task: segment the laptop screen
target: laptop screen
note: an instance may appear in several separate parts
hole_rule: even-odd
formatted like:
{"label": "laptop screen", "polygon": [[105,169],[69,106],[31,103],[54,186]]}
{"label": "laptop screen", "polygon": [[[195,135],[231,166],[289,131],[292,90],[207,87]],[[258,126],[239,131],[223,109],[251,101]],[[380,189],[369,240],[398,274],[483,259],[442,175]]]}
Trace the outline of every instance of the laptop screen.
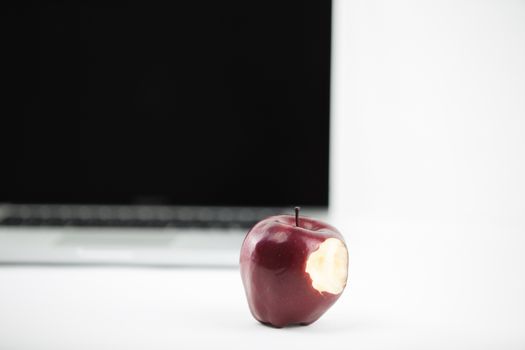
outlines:
{"label": "laptop screen", "polygon": [[49,1],[3,5],[0,24],[4,33],[0,86],[2,98],[0,148],[3,154],[0,169],[0,203],[54,203],[261,206],[328,206],[331,1],[326,0],[258,1],[129,1],[75,2]]}

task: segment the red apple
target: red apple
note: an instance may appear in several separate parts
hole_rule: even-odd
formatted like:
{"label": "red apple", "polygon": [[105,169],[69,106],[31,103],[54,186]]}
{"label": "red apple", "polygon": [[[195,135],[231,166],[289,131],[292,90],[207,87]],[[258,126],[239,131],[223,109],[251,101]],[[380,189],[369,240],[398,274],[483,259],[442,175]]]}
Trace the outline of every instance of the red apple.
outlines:
{"label": "red apple", "polygon": [[321,221],[299,216],[297,207],[295,216],[286,215],[272,216],[257,223],[247,234],[242,245],[240,259],[241,275],[250,310],[255,319],[265,324],[280,328],[289,325],[307,325],[315,321],[333,305],[342,293],[347,281],[348,259],[347,249],[342,236],[335,228]]}

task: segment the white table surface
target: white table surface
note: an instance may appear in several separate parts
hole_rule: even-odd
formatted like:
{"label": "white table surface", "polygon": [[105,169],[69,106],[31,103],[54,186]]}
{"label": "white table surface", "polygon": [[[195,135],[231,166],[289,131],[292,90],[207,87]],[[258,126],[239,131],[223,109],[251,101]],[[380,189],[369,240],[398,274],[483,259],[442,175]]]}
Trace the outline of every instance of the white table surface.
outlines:
{"label": "white table surface", "polygon": [[319,321],[307,327],[272,329],[257,323],[249,313],[238,271],[234,269],[51,267],[0,267],[0,349],[188,349],[195,348],[282,349],[286,348],[315,349],[340,346],[349,349],[525,349],[525,238],[522,227],[510,225],[368,220],[337,221],[348,241],[350,254],[350,283],[341,298]]}

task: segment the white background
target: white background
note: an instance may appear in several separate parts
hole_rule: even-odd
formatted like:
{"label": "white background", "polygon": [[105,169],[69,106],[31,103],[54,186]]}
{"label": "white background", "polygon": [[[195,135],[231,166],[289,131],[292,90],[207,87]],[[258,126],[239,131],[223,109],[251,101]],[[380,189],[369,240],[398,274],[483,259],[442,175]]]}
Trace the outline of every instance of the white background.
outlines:
{"label": "white background", "polygon": [[412,1],[360,1],[336,0],[334,4],[333,95],[333,134],[335,141],[333,148],[333,204],[347,211],[347,215],[397,218],[464,219],[523,222],[525,207],[525,2],[508,0]]}
{"label": "white background", "polygon": [[332,221],[347,237],[350,254],[350,278],[347,290],[333,308],[312,326],[277,330],[258,325],[249,315],[237,270],[106,268],[0,268],[0,349],[158,349],[219,348],[266,349],[290,348],[305,349],[525,349],[525,142],[525,1],[477,1],[362,1],[334,0],[333,96]]}
{"label": "white background", "polygon": [[397,325],[396,335],[384,336],[378,331],[376,339],[355,346],[367,348],[460,348],[525,349],[525,5],[524,1],[495,0],[475,1],[354,1],[338,0],[334,9],[333,122],[332,195],[335,220],[350,241],[351,279],[348,297],[355,313],[348,318],[370,317],[385,320],[382,325]]}

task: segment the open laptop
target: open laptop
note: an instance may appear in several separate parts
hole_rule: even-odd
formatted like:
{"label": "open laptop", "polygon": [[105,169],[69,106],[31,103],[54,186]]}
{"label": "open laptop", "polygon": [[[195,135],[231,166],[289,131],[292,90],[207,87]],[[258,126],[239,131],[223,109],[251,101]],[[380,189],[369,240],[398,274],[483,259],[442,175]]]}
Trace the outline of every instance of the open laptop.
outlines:
{"label": "open laptop", "polygon": [[328,206],[331,2],[326,0],[268,1],[109,1],[98,3],[44,1],[4,5],[0,23],[10,31],[3,43],[1,91],[0,240],[0,263],[32,263],[194,265],[237,265],[239,247],[247,230],[257,221],[270,215],[291,211],[296,204],[322,215]]}

